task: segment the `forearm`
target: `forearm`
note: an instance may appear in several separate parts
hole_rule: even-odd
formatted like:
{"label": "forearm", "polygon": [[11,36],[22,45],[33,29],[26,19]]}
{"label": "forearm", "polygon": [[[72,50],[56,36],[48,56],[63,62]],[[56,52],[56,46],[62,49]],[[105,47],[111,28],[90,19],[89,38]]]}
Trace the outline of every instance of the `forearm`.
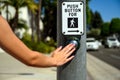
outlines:
{"label": "forearm", "polygon": [[3,37],[2,38],[4,39],[0,40],[2,48],[6,51],[11,55],[15,57],[15,58],[28,65],[38,67],[49,67],[54,66],[54,60],[52,63],[52,58],[44,55],[41,53],[34,51],[31,50],[24,45],[14,34],[9,33],[9,34]]}
{"label": "forearm", "polygon": [[11,55],[15,57],[15,58],[28,65],[39,67],[43,67],[54,66],[52,61],[49,60],[53,60],[51,58],[46,56],[42,54],[31,50],[25,45],[24,44],[23,42],[18,39],[12,31],[10,27],[7,22],[3,19],[0,18],[0,39],[1,37],[0,42],[0,46]]}
{"label": "forearm", "polygon": [[18,39],[12,31],[8,23],[0,16],[0,46],[11,55],[15,57],[15,58],[28,65],[38,67],[45,67],[60,66],[66,63],[74,58],[74,56],[70,56],[75,50],[75,46],[74,44],[70,44],[64,47],[65,48],[60,47],[55,50],[52,52],[52,56],[50,57],[46,56],[41,53],[30,50],[25,44],[24,46],[24,43]]}
{"label": "forearm", "polygon": [[57,65],[57,64],[54,59],[50,56],[47,56],[43,54],[38,53],[40,52],[33,51],[34,55],[35,54],[33,59],[31,61],[30,66],[39,67],[56,67]]}

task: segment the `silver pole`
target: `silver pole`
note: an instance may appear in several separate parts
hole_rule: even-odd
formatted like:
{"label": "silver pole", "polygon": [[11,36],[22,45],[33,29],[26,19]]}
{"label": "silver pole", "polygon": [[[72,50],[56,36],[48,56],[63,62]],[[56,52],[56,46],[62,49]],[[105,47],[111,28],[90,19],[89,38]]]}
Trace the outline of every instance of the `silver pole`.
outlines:
{"label": "silver pole", "polygon": [[[75,55],[74,59],[66,64],[57,68],[57,80],[86,80],[86,1],[84,0],[58,0],[57,9],[57,40],[58,46],[62,45],[63,46],[67,45],[68,42],[69,44],[69,39],[73,38],[77,38],[79,40],[80,46],[80,48],[77,44],[77,48],[76,51],[71,55]],[[73,33],[69,35],[69,33],[66,35],[65,36],[62,30],[63,30],[62,28],[64,27],[61,25],[65,23],[62,23],[67,21],[61,21],[63,20],[62,17],[66,15],[62,15],[62,5],[64,1],[65,3],[69,2],[67,3],[72,2],[82,2],[83,6],[83,25],[84,29],[82,33],[84,33],[79,35],[78,33],[77,35],[73,34]],[[82,22],[78,20],[78,23],[80,23]]]}

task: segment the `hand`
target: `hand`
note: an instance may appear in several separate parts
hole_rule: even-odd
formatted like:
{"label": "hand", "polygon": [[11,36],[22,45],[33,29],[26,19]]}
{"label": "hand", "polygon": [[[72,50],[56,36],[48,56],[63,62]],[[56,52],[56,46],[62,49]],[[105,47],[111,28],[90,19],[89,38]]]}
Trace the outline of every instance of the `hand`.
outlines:
{"label": "hand", "polygon": [[54,66],[60,66],[66,63],[74,58],[73,54],[72,56],[70,56],[75,50],[75,45],[73,44],[69,44],[62,49],[62,47],[57,48],[56,50],[52,52],[52,56],[50,57],[52,57],[54,62],[55,62],[56,65]]}

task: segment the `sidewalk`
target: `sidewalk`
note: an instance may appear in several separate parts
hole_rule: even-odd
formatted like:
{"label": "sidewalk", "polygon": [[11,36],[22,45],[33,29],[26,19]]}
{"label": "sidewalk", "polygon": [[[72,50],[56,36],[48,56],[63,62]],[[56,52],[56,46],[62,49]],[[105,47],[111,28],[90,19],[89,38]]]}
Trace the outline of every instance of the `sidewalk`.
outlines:
{"label": "sidewalk", "polygon": [[[53,68],[37,68],[29,67],[23,64],[15,59],[9,55],[5,53],[0,53],[0,80],[56,80],[56,68],[52,67]],[[98,59],[94,57],[89,54],[87,54],[87,70],[89,75],[90,73],[90,76],[87,76],[87,80],[116,80],[120,80],[120,71],[114,68]],[[91,78],[92,76],[92,79]]]}
{"label": "sidewalk", "polygon": [[54,68],[39,68],[29,67],[23,64],[15,59],[9,55],[5,53],[0,53],[0,80],[56,80],[56,68],[52,67]]}
{"label": "sidewalk", "polygon": [[[91,55],[87,53],[87,69],[88,73],[92,76],[93,80],[120,80],[120,70],[117,69],[102,61]],[[119,62],[118,64],[120,64]]]}

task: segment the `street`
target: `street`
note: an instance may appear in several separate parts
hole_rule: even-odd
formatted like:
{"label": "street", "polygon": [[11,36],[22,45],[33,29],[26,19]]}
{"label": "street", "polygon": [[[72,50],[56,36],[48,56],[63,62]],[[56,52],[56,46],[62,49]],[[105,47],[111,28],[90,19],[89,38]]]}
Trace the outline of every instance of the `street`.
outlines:
{"label": "street", "polygon": [[120,70],[120,48],[104,48],[103,46],[97,51],[88,51],[88,53],[94,56],[107,63],[111,65]]}

